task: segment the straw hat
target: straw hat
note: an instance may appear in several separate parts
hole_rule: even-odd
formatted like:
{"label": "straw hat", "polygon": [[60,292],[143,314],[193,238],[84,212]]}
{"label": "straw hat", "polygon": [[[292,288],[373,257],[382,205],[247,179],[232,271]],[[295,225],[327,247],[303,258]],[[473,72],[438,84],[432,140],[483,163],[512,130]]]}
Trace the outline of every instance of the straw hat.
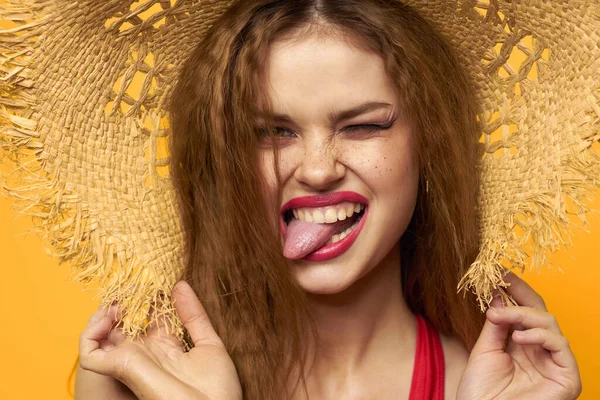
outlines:
{"label": "straw hat", "polygon": [[[8,0],[0,5],[0,19],[14,21],[13,27],[0,31],[0,149],[11,164],[12,173],[4,176],[4,190],[23,202],[23,213],[31,215],[61,261],[72,263],[77,281],[99,281],[103,302],[121,301],[128,310],[124,329],[133,335],[143,332],[150,303],[156,301],[159,313],[169,318],[175,331],[181,330],[167,297],[182,268],[182,239],[172,186],[168,176],[168,120],[164,108],[181,65],[214,20],[227,8],[231,1],[205,0]],[[593,194],[600,183],[600,162],[593,148],[600,138],[600,0],[408,0],[450,40],[474,80],[484,112],[479,116],[485,153],[482,164],[481,219],[482,248],[479,255],[460,285],[476,293],[483,309],[490,301],[492,289],[502,284],[503,264],[518,268],[545,265],[548,253],[568,242],[571,212],[584,221],[586,209],[582,201]]]}

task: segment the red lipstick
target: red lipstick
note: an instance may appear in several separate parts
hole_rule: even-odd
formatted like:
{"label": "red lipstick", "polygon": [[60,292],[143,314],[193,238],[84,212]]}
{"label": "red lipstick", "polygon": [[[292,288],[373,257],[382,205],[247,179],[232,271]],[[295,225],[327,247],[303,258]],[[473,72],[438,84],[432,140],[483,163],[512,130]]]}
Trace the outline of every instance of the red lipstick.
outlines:
{"label": "red lipstick", "polygon": [[324,261],[332,259],[344,254],[353,244],[358,237],[367,217],[369,208],[366,208],[363,216],[357,225],[347,237],[335,243],[324,246],[303,258],[303,260],[310,261]]}
{"label": "red lipstick", "polygon": [[[345,202],[358,203],[368,206],[369,202],[367,198],[355,192],[349,191],[341,191],[323,195],[297,197],[287,202],[281,207],[280,222],[281,231],[285,239],[287,225],[284,220],[284,214],[291,209],[304,208],[314,208],[330,206]],[[346,252],[352,245],[357,238],[366,220],[368,213],[368,207],[365,207],[365,211],[357,225],[348,236],[338,242],[324,246],[301,259],[308,261],[325,261],[339,256]]]}

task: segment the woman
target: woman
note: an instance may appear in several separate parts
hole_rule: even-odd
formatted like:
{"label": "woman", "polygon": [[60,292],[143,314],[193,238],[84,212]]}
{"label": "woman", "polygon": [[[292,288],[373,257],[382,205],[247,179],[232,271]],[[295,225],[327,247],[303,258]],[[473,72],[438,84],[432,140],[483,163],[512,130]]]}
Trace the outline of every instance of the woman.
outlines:
{"label": "woman", "polygon": [[[77,397],[86,398],[236,398],[497,398],[576,399],[581,389],[576,362],[565,338],[539,296],[514,274],[505,277],[517,306],[505,306],[498,296],[483,321],[474,301],[456,293],[456,286],[479,249],[477,205],[477,107],[472,88],[445,40],[419,14],[395,1],[239,1],[218,21],[185,65],[171,105],[172,143],[172,174],[179,194],[187,247],[186,274],[173,291],[176,309],[195,347],[186,354],[178,340],[153,325],[144,341],[127,341],[113,324],[117,318],[115,306],[95,313],[81,337]],[[418,345],[429,333],[432,375],[423,372],[424,354]]]}

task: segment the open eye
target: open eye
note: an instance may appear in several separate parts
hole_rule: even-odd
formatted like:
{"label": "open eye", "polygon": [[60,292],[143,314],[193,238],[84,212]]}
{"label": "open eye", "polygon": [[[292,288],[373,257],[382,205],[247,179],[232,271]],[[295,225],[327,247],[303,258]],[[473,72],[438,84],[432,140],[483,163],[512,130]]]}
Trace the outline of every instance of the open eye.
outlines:
{"label": "open eye", "polygon": [[294,137],[295,133],[287,129],[280,127],[268,127],[264,128],[260,128],[260,136],[265,137],[263,138],[269,137],[273,138],[286,137]]}

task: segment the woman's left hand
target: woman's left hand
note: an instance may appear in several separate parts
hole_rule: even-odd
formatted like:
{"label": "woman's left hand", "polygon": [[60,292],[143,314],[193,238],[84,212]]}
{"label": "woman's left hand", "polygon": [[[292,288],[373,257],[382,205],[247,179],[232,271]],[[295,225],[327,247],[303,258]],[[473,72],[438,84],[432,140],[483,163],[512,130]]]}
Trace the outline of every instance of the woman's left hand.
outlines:
{"label": "woman's left hand", "polygon": [[471,353],[457,392],[457,399],[463,400],[488,399],[553,399],[570,400],[575,399],[581,394],[581,382],[577,363],[567,340],[563,335],[554,316],[549,314],[542,298],[524,281],[510,272],[504,279],[509,285],[508,290],[519,306],[504,306],[499,298],[495,298],[486,314],[486,320],[480,336]]}

